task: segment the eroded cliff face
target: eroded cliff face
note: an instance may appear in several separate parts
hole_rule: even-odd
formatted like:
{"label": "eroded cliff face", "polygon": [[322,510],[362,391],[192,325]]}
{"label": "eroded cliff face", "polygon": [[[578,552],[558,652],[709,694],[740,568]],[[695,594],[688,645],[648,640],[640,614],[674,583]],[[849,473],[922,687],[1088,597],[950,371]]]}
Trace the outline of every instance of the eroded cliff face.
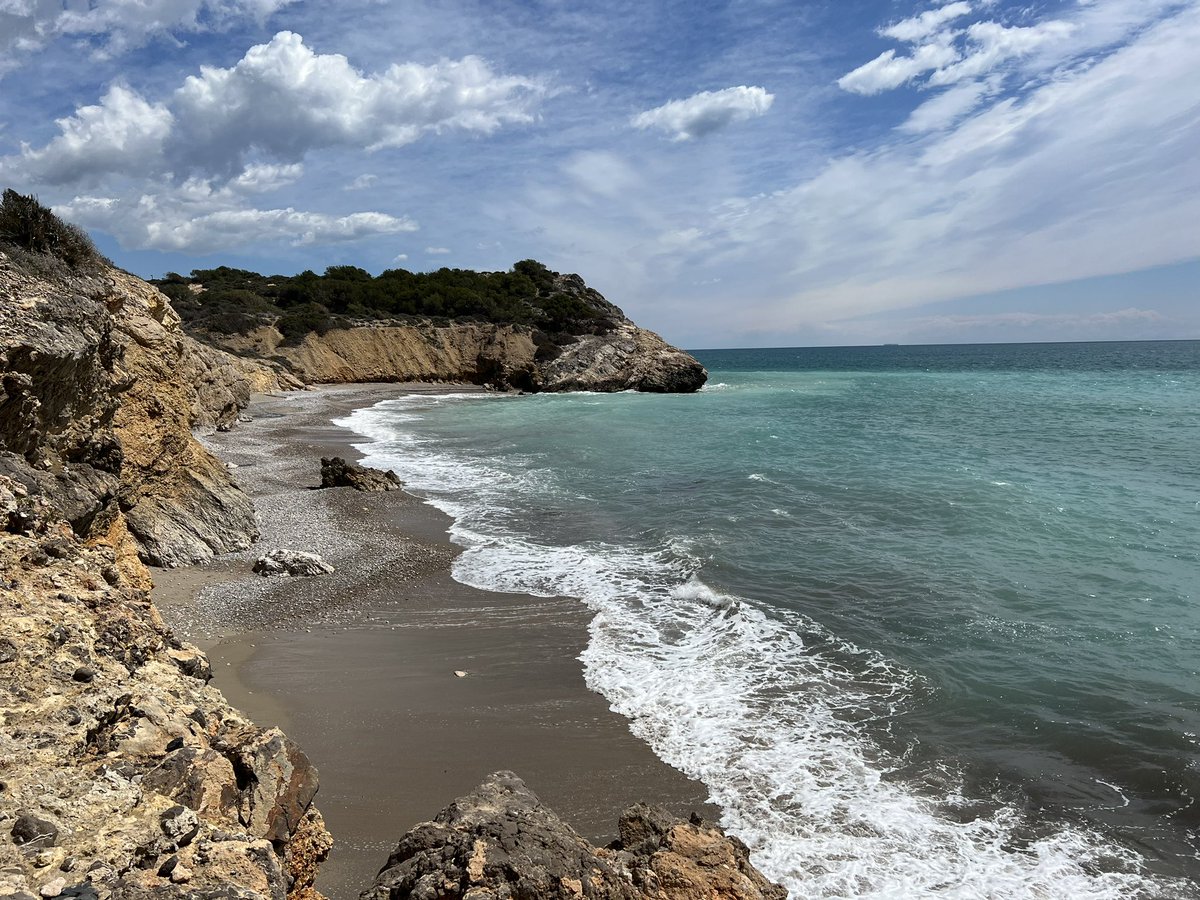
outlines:
{"label": "eroded cliff face", "polygon": [[532,326],[465,321],[440,324],[430,321],[359,321],[355,326],[309,334],[296,344],[288,344],[274,327],[266,325],[246,335],[203,335],[205,339],[233,353],[268,360],[307,384],[412,381],[483,384],[503,389],[556,392],[580,390],[606,392],[625,390],[686,393],[698,390],[707,380],[707,372],[695,358],[664,341],[659,335],[635,325],[619,309],[575,275],[557,275],[554,290],[583,302],[593,318],[578,323],[578,333],[547,334]]}
{"label": "eroded cliff face", "polygon": [[108,534],[131,541],[145,562],[166,566],[194,563],[217,553],[246,547],[257,533],[252,505],[231,479],[225,467],[192,438],[192,427],[227,425],[248,401],[252,389],[278,389],[279,377],[269,369],[199,343],[183,333],[176,315],[160,292],[133,276],[109,268],[96,276],[43,279],[25,273],[0,252],[0,472],[50,496],[81,537]]}
{"label": "eroded cliff face", "polygon": [[44,496],[0,475],[0,800],[0,895],[86,898],[211,896],[311,900],[316,870],[332,844],[312,800],[317,788],[317,773],[302,752],[277,729],[261,729],[240,716],[208,682],[211,672],[203,653],[177,640],[164,625],[141,582],[125,573],[141,566],[104,541],[86,544]]}

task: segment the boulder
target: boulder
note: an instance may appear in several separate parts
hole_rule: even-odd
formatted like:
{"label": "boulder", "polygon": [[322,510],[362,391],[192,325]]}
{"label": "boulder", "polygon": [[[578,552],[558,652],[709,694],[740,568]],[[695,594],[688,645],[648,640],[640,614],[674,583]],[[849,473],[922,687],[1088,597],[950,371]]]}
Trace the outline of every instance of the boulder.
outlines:
{"label": "boulder", "polygon": [[621,820],[622,839],[606,848],[594,848],[546,807],[515,773],[498,771],[469,795],[454,802],[430,822],[420,824],[403,837],[371,888],[361,894],[362,900],[404,900],[427,897],[442,900],[498,900],[502,898],[538,898],[542,900],[738,900],[786,900],[787,890],[769,881],[750,864],[746,845],[697,819],[684,823],[662,810],[639,806],[629,810]]}
{"label": "boulder", "polygon": [[348,487],[365,492],[379,492],[402,489],[403,485],[401,481],[392,470],[384,471],[366,468],[349,463],[341,457],[321,458],[321,488]]}
{"label": "boulder", "polygon": [[329,574],[335,571],[334,567],[322,559],[319,555],[305,552],[286,549],[277,549],[262,556],[254,563],[252,572],[264,576],[284,576],[305,577]]}

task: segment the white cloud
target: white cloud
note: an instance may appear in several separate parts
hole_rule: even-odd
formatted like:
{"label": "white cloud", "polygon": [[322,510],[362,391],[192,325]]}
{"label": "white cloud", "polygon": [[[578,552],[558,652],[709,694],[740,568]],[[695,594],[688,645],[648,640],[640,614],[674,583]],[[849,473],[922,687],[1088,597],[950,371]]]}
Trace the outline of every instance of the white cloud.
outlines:
{"label": "white cloud", "polygon": [[293,183],[303,176],[303,164],[278,165],[262,163],[250,165],[228,184],[229,188],[244,193],[263,193],[276,190]]}
{"label": "white cloud", "polygon": [[394,263],[399,263],[407,261],[409,257],[407,253],[400,253],[395,256],[392,261]]}
{"label": "white cloud", "polygon": [[[74,115],[56,120],[61,134],[38,151],[24,147],[19,168],[37,180],[52,184],[94,182],[100,175],[114,173],[134,175],[161,170],[163,147],[175,124],[173,114],[163,104],[149,102],[132,89],[114,84],[103,96],[98,104],[79,108]],[[4,163],[13,164],[11,160],[0,160],[0,172],[4,171]]]}
{"label": "white cloud", "polygon": [[[400,147],[427,135],[448,131],[488,134],[505,125],[531,121],[543,87],[529,78],[497,74],[477,56],[426,65],[396,64],[377,74],[361,74],[344,56],[315,54],[296,33],[282,32],[269,42],[252,48],[231,68],[205,67],[161,100],[150,99],[122,84],[112,85],[97,102],[57,121],[59,134],[40,147],[22,146],[20,153],[0,159],[0,180],[74,189],[81,194],[62,208],[85,225],[110,232],[126,247],[205,251],[283,239],[299,244],[339,241],[416,229],[410,219],[369,211],[339,215],[302,211],[289,206],[266,209],[247,203],[247,196],[280,190],[304,176],[303,159],[312,151],[338,147],[358,151]],[[355,190],[371,187],[376,177],[364,174],[347,186]]]}
{"label": "white cloud", "polygon": [[85,227],[99,229],[117,237],[122,246],[199,253],[241,248],[253,243],[282,242],[297,246],[353,241],[370,236],[414,231],[418,227],[410,220],[376,212],[357,212],[342,216],[287,208],[268,209],[246,208],[231,202],[229,192],[207,190],[205,184],[193,182],[174,192],[120,199],[112,197],[79,196],[67,203],[55,205],[55,212]]}
{"label": "white cloud", "polygon": [[378,176],[373,174],[363,174],[358,176],[346,186],[345,190],[363,190],[371,187],[378,181]]}
{"label": "white cloud", "polygon": [[544,91],[538,82],[518,76],[497,75],[478,57],[442,61],[431,65],[397,64],[377,75],[362,75],[341,54],[316,55],[296,33],[280,32],[268,43],[254,47],[232,68],[202,67],[200,76],[190,76],[166,101],[152,102],[127,87],[112,86],[97,105],[79,108],[73,116],[58,120],[61,134],[39,149],[25,147],[20,158],[0,159],[0,174],[17,169],[27,178],[53,184],[93,183],[109,174],[132,174],[183,177],[195,172],[236,179],[254,154],[294,164],[312,150],[340,146],[373,150],[403,146],[427,134],[455,130],[490,134],[503,125],[533,120],[533,106]]}
{"label": "white cloud", "polygon": [[940,31],[945,24],[970,13],[972,8],[969,2],[953,2],[940,7],[926,11],[916,16],[901,21],[880,30],[880,34],[901,41],[912,43],[920,41]]}
{"label": "white cloud", "polygon": [[766,114],[773,102],[774,96],[761,87],[736,86],[717,91],[703,91],[682,100],[674,100],[656,108],[639,113],[631,119],[632,126],[641,129],[656,128],[673,134],[674,140],[686,140],[704,136],[734,122],[743,121]]}
{"label": "white cloud", "polygon": [[297,0],[105,0],[99,3],[67,2],[60,0],[6,0],[0,4],[0,73],[18,67],[25,55],[61,37],[95,39],[94,56],[112,56],[140,46],[157,37],[182,33],[223,30],[239,20],[265,21],[272,14]]}
{"label": "white cloud", "polygon": [[896,50],[887,50],[874,59],[839,78],[837,83],[842,89],[855,93],[871,95],[903,85],[926,72],[943,68],[959,60],[960,53],[947,43],[931,43],[918,47],[911,56],[896,57]]}
{"label": "white cloud", "polygon": [[312,149],[339,146],[365,147],[371,150],[404,146],[427,134],[450,130],[490,134],[504,125],[531,122],[544,88],[536,79],[495,74],[485,60],[472,56],[425,65],[410,63],[393,65],[379,74],[363,75],[341,54],[316,54],[293,32],[280,32],[269,43],[255,46],[232,68],[202,67],[200,75],[189,77],[171,100],[179,124],[173,153],[186,168],[214,172],[234,170],[252,148],[279,159],[295,161]]}
{"label": "white cloud", "polygon": [[941,67],[930,76],[929,84],[937,86],[949,84],[988,73],[1004,62],[1030,53],[1044,44],[1062,40],[1072,34],[1076,27],[1070,22],[1052,20],[1026,27],[1005,27],[994,22],[982,22],[971,25],[966,33],[970,48],[962,60],[950,66]]}
{"label": "white cloud", "polygon": [[445,247],[429,246],[423,251],[428,255],[447,255],[451,253],[450,249]]}
{"label": "white cloud", "polygon": [[969,82],[937,94],[914,109],[906,121],[898,127],[904,132],[919,133],[942,130],[950,126],[977,107],[990,90],[989,86],[982,82]]}

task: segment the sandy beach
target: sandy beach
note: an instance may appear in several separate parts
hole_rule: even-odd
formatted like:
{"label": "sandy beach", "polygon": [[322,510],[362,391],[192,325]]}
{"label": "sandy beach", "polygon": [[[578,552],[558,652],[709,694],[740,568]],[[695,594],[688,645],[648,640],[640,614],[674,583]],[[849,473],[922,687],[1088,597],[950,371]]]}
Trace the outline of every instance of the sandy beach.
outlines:
{"label": "sandy beach", "polygon": [[[205,438],[256,502],[263,534],[256,547],[197,568],[155,572],[155,600],[172,627],[210,652],[217,687],[260,724],[279,724],[304,748],[321,773],[319,804],[337,843],[317,886],[334,900],[348,900],[368,885],[399,837],[497,769],[511,769],[584,836],[599,843],[613,839],[620,810],[637,801],[661,804],[682,815],[696,808],[709,817],[705,788],[659,761],[600,697],[586,688],[577,657],[585,645],[588,612],[575,600],[478,591],[455,582],[449,571],[458,549],[447,540],[448,517],[404,492],[365,494],[347,488],[312,490],[320,481],[320,457],[338,455],[354,461],[356,436],[330,422],[350,410],[415,390],[436,391],[447,388],[406,385],[352,385],[257,398],[237,429]],[[318,553],[338,568],[334,574],[310,579],[263,578],[248,573],[255,557],[279,547]]]}

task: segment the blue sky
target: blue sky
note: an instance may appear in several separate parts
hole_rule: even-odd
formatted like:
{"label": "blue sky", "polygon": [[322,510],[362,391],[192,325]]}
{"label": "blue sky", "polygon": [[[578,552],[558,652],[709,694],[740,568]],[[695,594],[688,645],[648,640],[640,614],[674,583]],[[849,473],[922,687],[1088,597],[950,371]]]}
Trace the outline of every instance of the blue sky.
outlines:
{"label": "blue sky", "polygon": [[116,263],[146,276],[225,264],[283,273],[350,262],[375,272],[391,267],[503,269],[528,256],[582,275],[639,322],[691,347],[962,341],[1200,338],[1200,0],[1003,0],[684,3],[674,0],[515,3],[263,0],[0,0],[0,182],[39,197],[88,229]]}

